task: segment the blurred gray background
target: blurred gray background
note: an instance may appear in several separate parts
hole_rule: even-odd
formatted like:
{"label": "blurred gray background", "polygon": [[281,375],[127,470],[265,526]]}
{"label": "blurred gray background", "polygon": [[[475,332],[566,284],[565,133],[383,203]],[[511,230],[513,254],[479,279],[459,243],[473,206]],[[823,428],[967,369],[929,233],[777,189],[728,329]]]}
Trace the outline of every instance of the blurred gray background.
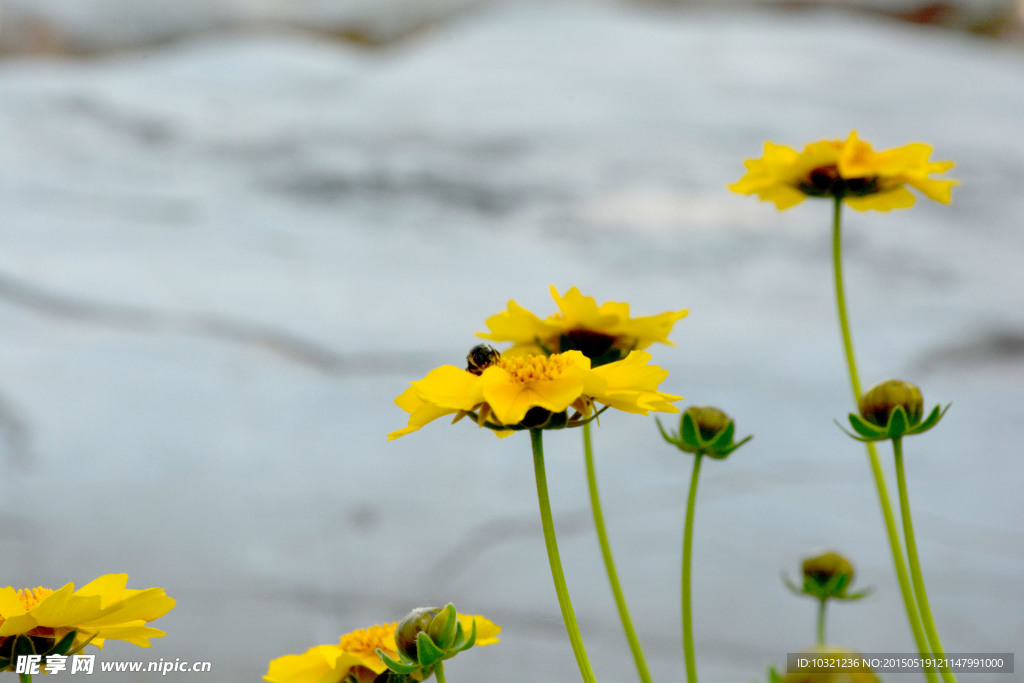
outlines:
{"label": "blurred gray background", "polygon": [[[695,632],[700,674],[707,681],[750,681],[813,641],[814,603],[789,595],[779,579],[813,551],[834,547],[851,556],[872,599],[831,609],[829,640],[868,652],[913,651],[864,452],[833,425],[851,409],[832,303],[828,203],[809,201],[787,212],[726,190],[767,139],[794,146],[857,131],[879,149],[926,140],[962,181],[950,207],[922,200],[912,211],[846,214],[847,286],[864,384],[896,375],[919,383],[929,404],[955,402],[939,429],[906,442],[910,494],[933,611],[949,652],[1009,652],[1024,643],[1024,463],[1024,230],[1024,72],[1019,5],[995,0],[705,3],[220,0],[6,0],[0,17],[0,585],[52,587],[127,571],[133,587],[163,586],[179,602],[150,651],[111,643],[103,658],[211,660],[214,673],[133,677],[139,680],[259,681],[270,658],[330,642],[354,628],[397,619],[415,605],[449,602],[503,625],[502,644],[464,654],[447,669],[452,681],[572,681],[578,676],[559,615],[541,538],[528,440],[439,422],[390,444],[384,435],[406,423],[392,399],[436,365],[461,362],[485,320],[513,299],[542,315],[553,311],[548,285],[632,304],[636,315],[690,308],[654,361],[672,371],[663,389],[728,410],[754,442],[702,472],[695,541]],[[651,418],[606,414],[594,438],[610,535],[633,614],[657,680],[683,679],[679,635],[679,548],[690,459],[661,442]],[[636,681],[604,576],[589,517],[579,432],[548,435],[548,472],[569,587],[600,680]],[[998,682],[1024,679],[1011,674],[963,677]]]}

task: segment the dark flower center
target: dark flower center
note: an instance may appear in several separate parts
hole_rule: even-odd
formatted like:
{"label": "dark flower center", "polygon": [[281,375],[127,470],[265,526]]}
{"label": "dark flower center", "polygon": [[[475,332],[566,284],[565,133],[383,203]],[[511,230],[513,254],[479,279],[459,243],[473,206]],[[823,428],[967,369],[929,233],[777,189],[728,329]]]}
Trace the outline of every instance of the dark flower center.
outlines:
{"label": "dark flower center", "polygon": [[559,340],[559,352],[565,352],[571,350],[577,350],[591,360],[593,368],[620,359],[622,354],[615,347],[616,337],[602,333],[584,329],[574,329],[563,334]]}
{"label": "dark flower center", "polygon": [[861,197],[881,192],[880,182],[878,177],[843,178],[836,166],[824,166],[813,169],[805,180],[799,183],[798,189],[808,196],[819,197],[830,197],[843,198],[849,196]]}

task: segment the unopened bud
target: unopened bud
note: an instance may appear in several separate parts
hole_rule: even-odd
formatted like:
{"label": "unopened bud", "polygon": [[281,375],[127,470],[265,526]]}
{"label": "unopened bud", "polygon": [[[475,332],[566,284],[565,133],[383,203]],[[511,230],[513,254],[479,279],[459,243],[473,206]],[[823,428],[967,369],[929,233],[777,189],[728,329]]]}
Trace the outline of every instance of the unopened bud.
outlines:
{"label": "unopened bud", "polygon": [[441,607],[421,607],[413,610],[399,622],[395,632],[395,639],[398,652],[412,661],[418,661],[417,644],[417,638],[420,633],[427,632],[433,619],[443,611]]}
{"label": "unopened bud", "polygon": [[924,403],[921,391],[915,384],[894,379],[885,381],[875,385],[864,394],[860,400],[859,405],[861,416],[870,423],[880,427],[886,427],[894,410],[898,407],[902,407],[906,414],[909,426],[917,425],[922,420]]}
{"label": "unopened bud", "polygon": [[836,586],[840,594],[845,593],[845,588],[852,583],[855,573],[853,566],[846,558],[835,552],[829,552],[824,554],[805,559],[802,565],[802,570],[805,580],[809,580],[822,587],[832,585]]}
{"label": "unopened bud", "polygon": [[693,419],[702,439],[706,441],[711,441],[729,426],[732,421],[725,413],[716,408],[708,406],[694,406],[687,409],[685,412],[690,415]]}

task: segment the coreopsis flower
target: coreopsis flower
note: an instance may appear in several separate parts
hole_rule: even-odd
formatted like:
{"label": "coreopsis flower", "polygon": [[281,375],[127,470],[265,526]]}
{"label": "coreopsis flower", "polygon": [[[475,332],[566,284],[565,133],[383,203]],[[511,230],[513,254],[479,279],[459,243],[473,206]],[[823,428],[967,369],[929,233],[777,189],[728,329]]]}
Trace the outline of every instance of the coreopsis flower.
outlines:
{"label": "coreopsis flower", "polygon": [[165,632],[145,625],[167,613],[176,603],[160,588],[126,589],[128,574],[109,574],[100,577],[76,590],[73,582],[55,590],[43,587],[16,589],[10,586],[0,589],[0,665],[0,671],[13,666],[12,655],[17,639],[24,637],[32,639],[35,654],[63,654],[91,643],[101,649],[106,640],[123,640],[142,647],[149,647],[151,638],[163,636]]}
{"label": "coreopsis flower", "polygon": [[580,350],[549,355],[508,356],[498,354],[487,367],[468,370],[449,365],[434,369],[421,380],[413,382],[394,402],[410,415],[407,427],[388,434],[389,440],[404,436],[441,417],[454,414],[456,420],[469,416],[480,426],[486,426],[502,437],[516,430],[539,428],[547,429],[580,426],[597,415],[597,404],[629,412],[646,415],[650,412],[679,412],[672,403],[683,398],[658,391],[658,385],[668,375],[667,371],[649,363],[651,355],[644,351],[633,351],[625,359],[594,368],[590,361]]}
{"label": "coreopsis flower", "polygon": [[809,144],[799,153],[790,147],[766,142],[763,158],[744,161],[748,172],[740,181],[729,186],[731,190],[743,194],[755,194],[763,200],[772,201],[780,211],[789,208],[809,197],[838,198],[855,210],[887,210],[911,207],[916,201],[910,186],[934,201],[950,203],[952,187],[959,181],[930,177],[952,169],[955,163],[948,161],[930,161],[931,147],[922,143],[913,143],[894,149],[876,152],[853,131],[846,140],[825,140]]}
{"label": "coreopsis flower", "polygon": [[562,297],[553,285],[550,290],[559,310],[543,320],[511,299],[508,304],[508,309],[487,319],[488,332],[480,332],[477,336],[494,341],[512,342],[513,346],[504,353],[511,355],[548,354],[577,350],[591,359],[594,366],[621,359],[632,350],[642,350],[654,343],[673,344],[667,339],[676,321],[688,315],[687,309],[650,316],[630,317],[629,303],[607,302],[599,306],[594,298],[584,296],[574,286]]}
{"label": "coreopsis flower", "polygon": [[[263,679],[271,683],[372,683],[377,677],[386,672],[387,668],[378,654],[378,650],[393,658],[399,658],[395,637],[396,622],[353,631],[341,636],[337,645],[324,645],[314,646],[301,655],[286,655],[272,660]],[[476,645],[487,645],[498,642],[497,633],[501,630],[497,625],[481,616],[460,614],[456,618],[468,630],[476,619],[478,634]]]}

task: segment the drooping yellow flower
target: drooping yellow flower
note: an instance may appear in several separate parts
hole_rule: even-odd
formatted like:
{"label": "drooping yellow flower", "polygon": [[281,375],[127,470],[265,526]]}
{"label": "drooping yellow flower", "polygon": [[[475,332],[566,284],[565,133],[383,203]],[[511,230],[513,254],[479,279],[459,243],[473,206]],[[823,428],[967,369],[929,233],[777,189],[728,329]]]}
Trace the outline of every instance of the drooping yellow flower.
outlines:
{"label": "drooping yellow flower", "polygon": [[[311,648],[301,655],[286,655],[270,661],[267,674],[262,678],[271,683],[341,683],[347,676],[351,676],[359,683],[370,683],[379,675],[386,671],[386,667],[376,652],[378,648],[390,657],[399,658],[394,635],[397,626],[396,622],[358,630],[342,635],[337,645],[320,645]],[[476,645],[481,646],[497,643],[500,627],[482,616],[458,614],[457,618],[468,631],[475,619],[477,627]]]}
{"label": "drooping yellow flower", "polygon": [[8,639],[23,635],[50,642],[50,647],[72,632],[76,632],[71,649],[90,643],[101,649],[106,639],[123,640],[147,648],[151,638],[166,635],[163,631],[145,625],[165,614],[175,605],[175,600],[167,596],[162,588],[151,588],[142,590],[126,589],[128,574],[110,574],[99,577],[76,591],[72,582],[56,590],[41,587],[16,590],[12,587],[0,588],[0,651]]}
{"label": "drooping yellow flower", "polygon": [[[477,424],[494,429],[499,436],[509,435],[512,430],[535,428],[557,428],[582,424],[595,414],[595,404],[646,415],[650,412],[679,412],[672,403],[683,397],[660,392],[657,387],[669,372],[655,365],[648,365],[652,355],[644,351],[633,351],[624,359],[594,368],[580,350],[549,355],[501,356],[478,374],[449,365],[433,369],[424,379],[414,382],[394,402],[410,415],[407,427],[388,434],[389,441],[417,430],[429,422],[447,415],[456,415],[456,420],[469,414]],[[573,416],[568,415],[568,408],[574,408]]]}
{"label": "drooping yellow flower", "polygon": [[687,310],[662,313],[657,315],[631,318],[629,303],[607,302],[599,306],[594,298],[584,296],[574,286],[563,297],[553,285],[549,289],[560,311],[543,319],[513,301],[509,301],[507,310],[487,319],[486,324],[490,331],[477,333],[482,338],[515,344],[506,353],[512,355],[547,354],[578,350],[591,359],[595,366],[623,358],[630,350],[641,350],[657,342],[671,345],[668,336],[675,322],[689,314]]}
{"label": "drooping yellow flower", "polygon": [[950,203],[952,187],[959,181],[948,179],[933,179],[932,175],[946,172],[955,165],[951,161],[930,162],[931,147],[922,143],[913,143],[894,149],[876,152],[853,131],[846,140],[825,140],[809,144],[799,153],[789,147],[766,142],[763,158],[744,161],[748,172],[740,181],[729,186],[731,190],[743,194],[755,194],[763,200],[772,201],[780,211],[789,208],[809,197],[839,198],[853,209],[886,211],[913,206],[915,198],[909,187],[914,188],[929,198],[944,203]]}

